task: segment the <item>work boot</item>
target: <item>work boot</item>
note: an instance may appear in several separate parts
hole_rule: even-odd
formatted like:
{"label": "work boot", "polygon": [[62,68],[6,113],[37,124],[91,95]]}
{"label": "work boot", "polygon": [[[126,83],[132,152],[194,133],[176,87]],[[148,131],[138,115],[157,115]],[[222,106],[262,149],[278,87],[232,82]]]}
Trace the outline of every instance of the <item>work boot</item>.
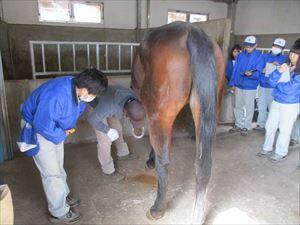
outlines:
{"label": "work boot", "polygon": [[66,202],[71,208],[72,206],[72,208],[80,205],[80,200],[73,197],[69,194],[66,198]]}
{"label": "work boot", "polygon": [[272,151],[268,151],[262,150],[255,155],[259,157],[266,156],[270,156],[272,153]]}
{"label": "work boot", "polygon": [[242,129],[241,128],[235,125],[227,132],[232,133],[240,132]]}
{"label": "work boot", "polygon": [[122,161],[125,160],[131,160],[139,158],[137,157],[139,156],[135,153],[129,153],[129,154],[124,156],[118,157],[118,160]]}
{"label": "work boot", "polygon": [[49,219],[50,222],[53,223],[58,223],[69,224],[73,224],[79,221],[81,218],[80,214],[74,212],[70,209],[68,213],[65,215],[61,217],[55,217],[51,215]]}
{"label": "work boot", "polygon": [[105,174],[104,172],[104,176],[108,178],[111,182],[116,183],[121,181],[125,179],[125,176],[117,171],[114,172],[110,174]]}

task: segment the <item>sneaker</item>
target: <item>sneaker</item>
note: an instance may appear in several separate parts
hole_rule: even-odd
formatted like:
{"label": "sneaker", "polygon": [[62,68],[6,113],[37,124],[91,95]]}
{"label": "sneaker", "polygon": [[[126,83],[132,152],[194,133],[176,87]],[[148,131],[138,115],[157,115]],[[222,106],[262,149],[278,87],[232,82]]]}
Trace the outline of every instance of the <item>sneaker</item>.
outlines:
{"label": "sneaker", "polygon": [[118,157],[118,160],[122,161],[125,160],[131,160],[139,158],[138,157],[138,155],[134,153],[128,153],[130,154],[120,157]]}
{"label": "sneaker", "polygon": [[233,133],[240,132],[242,129],[239,127],[235,125],[229,130],[229,133]]}
{"label": "sneaker", "polygon": [[73,224],[79,221],[81,218],[80,214],[76,213],[71,210],[69,210],[69,212],[65,215],[61,217],[55,217],[51,215],[49,219],[50,222],[53,223],[58,223],[69,224]]}
{"label": "sneaker", "polygon": [[66,198],[66,202],[71,208],[72,206],[72,208],[80,205],[80,200],[73,197],[69,194]]}
{"label": "sneaker", "polygon": [[262,150],[260,152],[256,154],[258,157],[266,156],[270,156],[272,153],[272,151],[268,151]]}
{"label": "sneaker", "polygon": [[273,155],[269,156],[269,159],[273,162],[278,162],[284,160],[286,156],[282,156],[275,153]]}
{"label": "sneaker", "polygon": [[243,136],[247,136],[249,132],[246,128],[243,128],[241,132],[242,137]]}
{"label": "sneaker", "polygon": [[117,171],[114,172],[110,174],[104,174],[105,177],[109,178],[110,181],[116,183],[121,181],[125,179],[125,176]]}
{"label": "sneaker", "polygon": [[254,130],[259,131],[265,131],[265,128],[258,125],[254,128]]}

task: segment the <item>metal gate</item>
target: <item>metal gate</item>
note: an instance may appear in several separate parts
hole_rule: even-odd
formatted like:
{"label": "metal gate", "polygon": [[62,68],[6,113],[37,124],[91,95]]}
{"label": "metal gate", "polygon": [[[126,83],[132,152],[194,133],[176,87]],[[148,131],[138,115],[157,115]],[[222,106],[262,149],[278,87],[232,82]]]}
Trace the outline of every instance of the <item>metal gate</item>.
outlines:
{"label": "metal gate", "polygon": [[[122,74],[131,72],[131,67],[135,50],[139,43],[104,42],[78,42],[56,41],[29,41],[30,49],[32,69],[33,79],[35,79],[39,76],[62,74],[71,74],[80,72],[78,64],[83,61],[85,61],[83,68],[88,68],[92,66],[103,71],[103,72],[113,74]],[[115,63],[114,69],[110,64],[113,60]],[[51,60],[52,68],[46,63]],[[72,65],[64,66],[64,61],[66,65],[72,61]],[[62,55],[68,55],[69,59],[63,60],[67,57]],[[127,65],[123,65],[125,61]]]}

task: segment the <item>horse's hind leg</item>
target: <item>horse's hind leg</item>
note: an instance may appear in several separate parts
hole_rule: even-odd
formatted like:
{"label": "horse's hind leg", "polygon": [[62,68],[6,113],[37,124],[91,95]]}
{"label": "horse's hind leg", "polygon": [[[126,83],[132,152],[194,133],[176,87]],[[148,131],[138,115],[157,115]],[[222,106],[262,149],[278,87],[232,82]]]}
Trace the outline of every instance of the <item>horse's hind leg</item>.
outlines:
{"label": "horse's hind leg", "polygon": [[151,145],[151,150],[149,154],[149,157],[146,163],[146,167],[149,169],[154,169],[155,167],[155,153],[153,148],[152,147]]}
{"label": "horse's hind leg", "polygon": [[171,137],[172,127],[173,121],[164,121],[159,118],[157,119],[150,119],[149,122],[150,141],[152,146],[155,151],[155,165],[157,176],[158,183],[157,196],[154,204],[151,208],[147,213],[147,217],[150,219],[157,219],[162,218],[164,214],[167,207],[166,197],[168,180],[169,151],[171,142]]}

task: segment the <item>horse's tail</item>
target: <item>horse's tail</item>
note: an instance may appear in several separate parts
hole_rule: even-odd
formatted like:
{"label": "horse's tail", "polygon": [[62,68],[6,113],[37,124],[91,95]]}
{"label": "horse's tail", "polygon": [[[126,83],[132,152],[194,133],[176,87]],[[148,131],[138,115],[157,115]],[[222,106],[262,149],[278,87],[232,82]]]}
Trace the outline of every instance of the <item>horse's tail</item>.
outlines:
{"label": "horse's tail", "polygon": [[196,197],[193,214],[193,218],[199,220],[196,222],[200,223],[199,218],[203,222],[205,215],[206,188],[210,178],[211,172],[211,151],[216,129],[215,109],[217,92],[217,79],[215,61],[214,57],[213,44],[207,35],[201,30],[193,27],[190,31],[187,38],[187,45],[190,55],[190,61],[192,76],[192,86],[190,103],[195,123],[196,133],[197,150],[195,162],[196,174]]}

